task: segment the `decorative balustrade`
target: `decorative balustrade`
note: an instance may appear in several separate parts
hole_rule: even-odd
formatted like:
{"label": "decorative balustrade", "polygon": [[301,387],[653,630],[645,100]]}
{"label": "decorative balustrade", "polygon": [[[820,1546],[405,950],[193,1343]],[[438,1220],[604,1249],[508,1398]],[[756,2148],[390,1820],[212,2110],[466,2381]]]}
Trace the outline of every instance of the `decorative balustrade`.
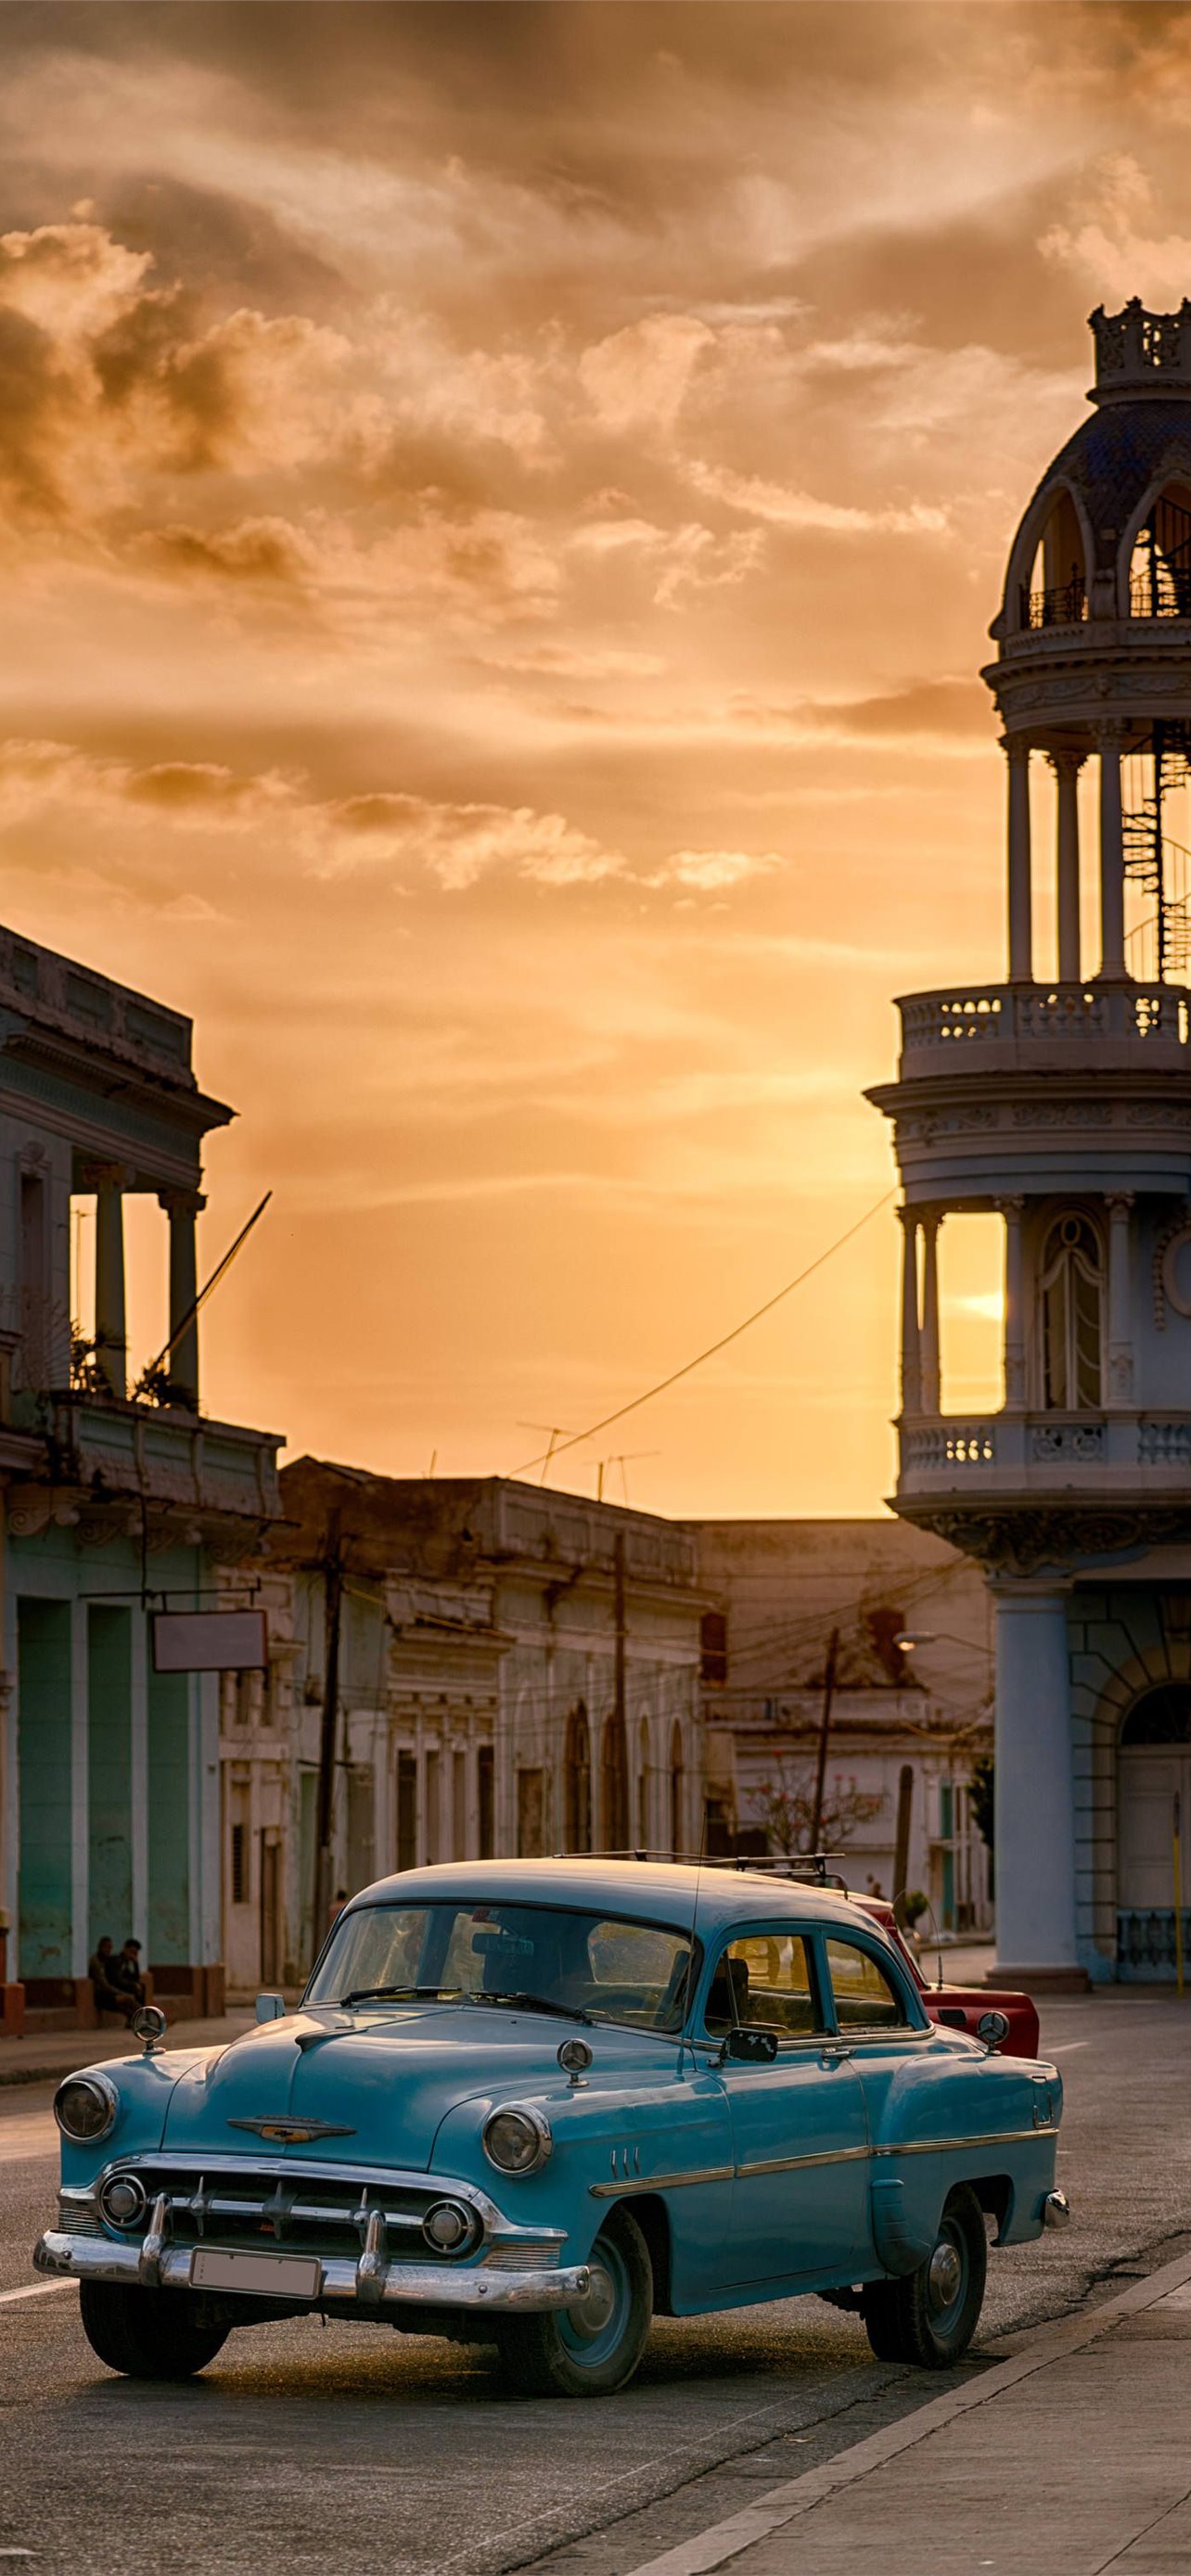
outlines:
{"label": "decorative balustrade", "polygon": [[1130,1060],[1153,1063],[1158,1053],[1181,1061],[1191,1037],[1188,992],[1171,985],[1068,983],[999,985],[958,992],[953,988],[903,998],[898,1004],[902,1025],[902,1073],[943,1070],[943,1051],[972,1050],[975,1058],[1002,1069],[1012,1061],[1050,1061],[1067,1049],[1085,1051],[1101,1062],[1124,1051]]}
{"label": "decorative balustrade", "polygon": [[[1175,1919],[1173,1908],[1121,1909],[1117,1917],[1117,1961],[1120,1978],[1145,1982],[1174,1980],[1176,1974]],[[1184,1966],[1191,1970],[1191,1918],[1185,1912],[1180,1917]]]}
{"label": "decorative balustrade", "polygon": [[1081,1417],[1005,1412],[982,1419],[953,1418],[906,1419],[900,1427],[900,1492],[968,1495],[1029,1492],[1041,1498],[1049,1493],[1183,1490],[1191,1463],[1191,1415],[1172,1419],[1152,1418],[1133,1410]]}

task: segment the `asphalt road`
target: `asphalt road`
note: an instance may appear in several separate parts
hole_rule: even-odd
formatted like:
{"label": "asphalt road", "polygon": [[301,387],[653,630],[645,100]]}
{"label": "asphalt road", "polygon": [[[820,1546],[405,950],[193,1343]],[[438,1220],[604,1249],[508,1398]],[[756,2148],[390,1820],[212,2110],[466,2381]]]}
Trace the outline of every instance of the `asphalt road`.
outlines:
{"label": "asphalt road", "polygon": [[[622,2397],[583,2405],[514,2399],[497,2388],[481,2353],[379,2329],[304,2321],[238,2331],[204,2378],[181,2387],[134,2384],[107,2374],[84,2342],[73,2285],[41,2290],[29,2266],[29,2246],[52,2211],[55,2160],[48,2085],[0,2096],[0,2556],[49,2576],[314,2576],[489,2576],[548,2557],[555,2576],[618,2576],[735,2506],[751,2478],[771,2485],[938,2393],[947,2379],[874,2363],[860,2324],[811,2299],[710,2319],[657,2324],[639,2380]],[[1191,2001],[1114,1995],[1053,2003],[1044,2014],[1044,2050],[1055,2054],[1068,2087],[1060,2175],[1077,2208],[1073,2228],[992,2260],[981,2345],[966,2369],[983,2367],[1006,2335],[1073,2306],[1126,2266],[1149,2261],[1191,2232]]]}

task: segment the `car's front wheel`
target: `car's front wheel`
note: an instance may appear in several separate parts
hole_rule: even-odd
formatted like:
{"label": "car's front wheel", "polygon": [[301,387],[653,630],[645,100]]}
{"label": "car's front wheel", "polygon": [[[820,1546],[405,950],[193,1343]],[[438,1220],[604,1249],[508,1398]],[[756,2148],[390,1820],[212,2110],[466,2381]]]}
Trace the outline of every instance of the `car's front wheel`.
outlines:
{"label": "car's front wheel", "polygon": [[942,2214],[937,2241],[925,2261],[906,2278],[868,2285],[862,2295],[862,2312],[872,2351],[879,2359],[914,2363],[927,2368],[944,2369],[959,2361],[968,2348],[980,2316],[986,2278],[987,2242],[982,2209],[971,2187],[961,2185],[950,2193]]}
{"label": "car's front wheel", "polygon": [[85,2334],[94,2352],[110,2369],[135,2378],[165,2380],[188,2378],[203,2369],[219,2352],[227,2338],[228,2326],[201,2323],[193,2296],[186,2292],[83,2280],[80,2284],[80,2314]]}
{"label": "car's front wheel", "polygon": [[499,2334],[499,2371],[506,2382],[526,2394],[580,2396],[608,2395],[623,2387],[636,2371],[647,2339],[653,2312],[653,2279],[649,2254],[642,2232],[628,2210],[617,2210],[609,2216],[599,2233],[590,2258],[590,2287],[584,2300],[569,2309],[503,2321]]}

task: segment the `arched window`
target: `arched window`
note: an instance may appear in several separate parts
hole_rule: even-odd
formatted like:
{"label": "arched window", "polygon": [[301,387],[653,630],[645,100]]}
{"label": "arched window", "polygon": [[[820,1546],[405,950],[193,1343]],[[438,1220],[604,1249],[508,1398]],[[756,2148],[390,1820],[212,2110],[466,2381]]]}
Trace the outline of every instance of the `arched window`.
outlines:
{"label": "arched window", "polygon": [[1030,570],[1020,585],[1019,622],[1023,628],[1078,624],[1087,616],[1087,592],[1084,543],[1079,517],[1069,490],[1060,486],[1054,492],[1044,525],[1040,531]]}
{"label": "arched window", "polygon": [[684,1754],[682,1728],[676,1720],[671,1735],[669,1776],[670,1830],[670,1847],[673,1855],[677,1856],[683,1848],[684,1816]]}
{"label": "arched window", "polygon": [[602,1844],[607,1851],[623,1851],[628,1849],[630,1840],[628,1805],[628,1762],[624,1716],[614,1713],[605,1720],[602,1742]]}
{"label": "arched window", "polygon": [[1130,608],[1132,616],[1185,618],[1191,615],[1191,487],[1175,482],[1158,495],[1149,508],[1146,522],[1136,535],[1130,565]]}
{"label": "arched window", "polygon": [[1098,1409],[1102,1400],[1103,1255],[1099,1236],[1088,1217],[1072,1212],[1058,1218],[1046,1236],[1039,1279],[1042,1402],[1045,1409],[1071,1412]]}
{"label": "arched window", "polygon": [[638,1846],[644,1850],[650,1849],[651,1829],[650,1767],[650,1737],[648,1720],[642,1717],[638,1729],[637,1801],[636,1833]]}
{"label": "arched window", "polygon": [[592,1845],[591,1775],[590,1739],[586,1711],[581,1701],[567,1718],[564,1753],[564,1829],[565,1847],[568,1852],[590,1852]]}
{"label": "arched window", "polygon": [[1191,1745],[1191,1685],[1175,1682],[1161,1684],[1145,1692],[1127,1714],[1120,1735],[1120,1747]]}

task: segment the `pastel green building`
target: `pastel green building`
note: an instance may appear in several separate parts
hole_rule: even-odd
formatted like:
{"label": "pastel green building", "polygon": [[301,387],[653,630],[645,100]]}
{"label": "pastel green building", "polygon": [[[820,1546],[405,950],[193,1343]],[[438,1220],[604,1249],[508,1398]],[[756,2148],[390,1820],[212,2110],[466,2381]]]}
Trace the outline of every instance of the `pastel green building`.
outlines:
{"label": "pastel green building", "polygon": [[[29,2025],[91,2017],[87,1962],[99,1936],[137,1937],[159,1993],[207,2011],[222,1998],[218,1674],[153,1671],[153,1612],[211,1605],[278,1513],[275,1436],[209,1420],[199,1409],[196,1243],[203,1137],[234,1114],[197,1088],[188,1019],[8,931],[0,929],[0,1488],[4,1505],[2,1663],[0,1667],[0,1905],[8,1938],[8,2022],[24,2007]],[[129,1391],[123,1212],[132,1194],[160,1206],[170,1337],[160,1366]]]}

